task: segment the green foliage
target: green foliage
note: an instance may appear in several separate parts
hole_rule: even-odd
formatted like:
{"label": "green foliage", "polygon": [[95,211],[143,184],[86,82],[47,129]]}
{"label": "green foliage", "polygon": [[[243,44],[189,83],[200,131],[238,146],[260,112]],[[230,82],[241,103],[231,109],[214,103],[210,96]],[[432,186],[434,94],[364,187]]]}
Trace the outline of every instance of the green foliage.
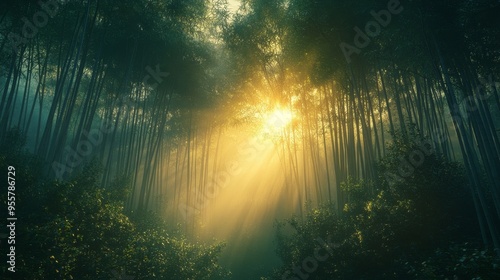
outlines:
{"label": "green foliage", "polygon": [[478,249],[477,246],[464,242],[466,243],[452,244],[447,248],[442,249],[438,248],[434,253],[423,262],[414,264],[404,263],[413,279],[498,279],[500,276],[500,262],[491,251]]}
{"label": "green foliage", "polygon": [[[289,271],[288,279],[298,279],[299,276],[292,273],[294,267],[302,268],[302,272],[308,275],[308,279],[446,279],[472,279],[494,279],[500,273],[497,260],[489,250],[481,251],[475,246],[470,245],[467,241],[478,243],[477,226],[464,175],[463,167],[456,163],[447,161],[434,151],[426,153],[423,164],[414,167],[413,171],[401,180],[389,183],[383,173],[390,172],[396,173],[401,164],[401,159],[410,156],[412,151],[421,149],[421,141],[412,141],[408,139],[419,139],[419,135],[396,135],[394,143],[389,147],[388,154],[378,165],[379,178],[374,182],[369,182],[350,179],[342,184],[341,189],[347,194],[348,200],[339,214],[331,204],[310,211],[304,219],[293,218],[283,223],[278,224],[277,235],[278,253],[285,265],[275,272],[271,279],[283,279],[284,272]],[[304,268],[303,261],[309,257],[314,256],[315,249],[321,247],[318,238],[328,241],[333,250],[325,261],[318,261],[318,268],[309,273]]]}
{"label": "green foliage", "polygon": [[18,210],[16,216],[20,219],[16,228],[16,275],[17,279],[112,279],[121,273],[139,279],[223,279],[230,274],[218,264],[218,256],[223,248],[223,244],[207,245],[190,242],[176,231],[172,231],[159,217],[149,213],[135,214],[132,219],[124,214],[123,200],[117,199],[116,195],[122,199],[127,188],[119,185],[121,181],[117,179],[114,186],[103,188],[99,185],[99,166],[91,164],[69,182],[44,181],[40,175],[38,161],[20,148],[0,152],[0,167],[5,171],[7,164],[16,167]]}

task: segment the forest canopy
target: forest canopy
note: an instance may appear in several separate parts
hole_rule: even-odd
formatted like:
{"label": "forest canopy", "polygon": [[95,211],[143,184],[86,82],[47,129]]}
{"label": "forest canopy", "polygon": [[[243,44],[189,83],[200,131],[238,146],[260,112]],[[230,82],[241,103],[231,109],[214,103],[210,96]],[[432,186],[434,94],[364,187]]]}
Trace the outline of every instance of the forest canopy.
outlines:
{"label": "forest canopy", "polygon": [[[327,279],[492,279],[499,275],[500,239],[500,20],[500,4],[495,0],[382,0],[378,1],[274,0],[127,0],[118,2],[106,0],[5,0],[0,3],[0,170],[7,189],[2,192],[2,216],[19,218],[15,229],[2,236],[3,272],[13,280],[6,244],[14,231],[17,274],[34,279],[80,279],[121,277],[119,269],[125,268],[137,279]],[[319,244],[317,238],[336,240],[322,249],[329,254],[325,261],[310,257]]]}

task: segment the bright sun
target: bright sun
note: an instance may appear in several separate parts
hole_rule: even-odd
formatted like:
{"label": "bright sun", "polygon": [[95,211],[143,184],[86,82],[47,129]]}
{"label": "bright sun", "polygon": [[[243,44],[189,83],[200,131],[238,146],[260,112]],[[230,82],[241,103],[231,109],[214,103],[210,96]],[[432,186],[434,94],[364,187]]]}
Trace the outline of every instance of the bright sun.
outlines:
{"label": "bright sun", "polygon": [[285,128],[292,122],[294,116],[292,112],[293,111],[291,111],[287,109],[278,108],[273,111],[272,111],[265,116],[265,120],[264,127],[265,131],[271,134],[275,134],[279,133]]}

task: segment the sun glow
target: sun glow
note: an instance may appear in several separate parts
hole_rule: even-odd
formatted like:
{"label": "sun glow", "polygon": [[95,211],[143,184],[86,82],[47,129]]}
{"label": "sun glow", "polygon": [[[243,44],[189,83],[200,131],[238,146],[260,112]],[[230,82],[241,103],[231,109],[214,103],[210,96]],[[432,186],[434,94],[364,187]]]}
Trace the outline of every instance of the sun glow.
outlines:
{"label": "sun glow", "polygon": [[265,116],[265,121],[264,128],[266,132],[274,134],[279,133],[285,128],[290,125],[294,117],[293,112],[287,109],[279,108],[278,108],[273,111],[267,114],[266,118]]}

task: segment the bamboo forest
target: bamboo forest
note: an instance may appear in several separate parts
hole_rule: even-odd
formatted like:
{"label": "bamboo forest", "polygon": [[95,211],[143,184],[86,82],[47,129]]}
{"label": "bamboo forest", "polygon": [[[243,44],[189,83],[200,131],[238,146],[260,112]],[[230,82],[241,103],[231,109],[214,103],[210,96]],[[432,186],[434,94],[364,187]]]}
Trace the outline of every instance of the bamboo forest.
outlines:
{"label": "bamboo forest", "polygon": [[450,279],[500,279],[500,0],[2,0],[0,4],[0,242],[2,279],[211,280]]}

